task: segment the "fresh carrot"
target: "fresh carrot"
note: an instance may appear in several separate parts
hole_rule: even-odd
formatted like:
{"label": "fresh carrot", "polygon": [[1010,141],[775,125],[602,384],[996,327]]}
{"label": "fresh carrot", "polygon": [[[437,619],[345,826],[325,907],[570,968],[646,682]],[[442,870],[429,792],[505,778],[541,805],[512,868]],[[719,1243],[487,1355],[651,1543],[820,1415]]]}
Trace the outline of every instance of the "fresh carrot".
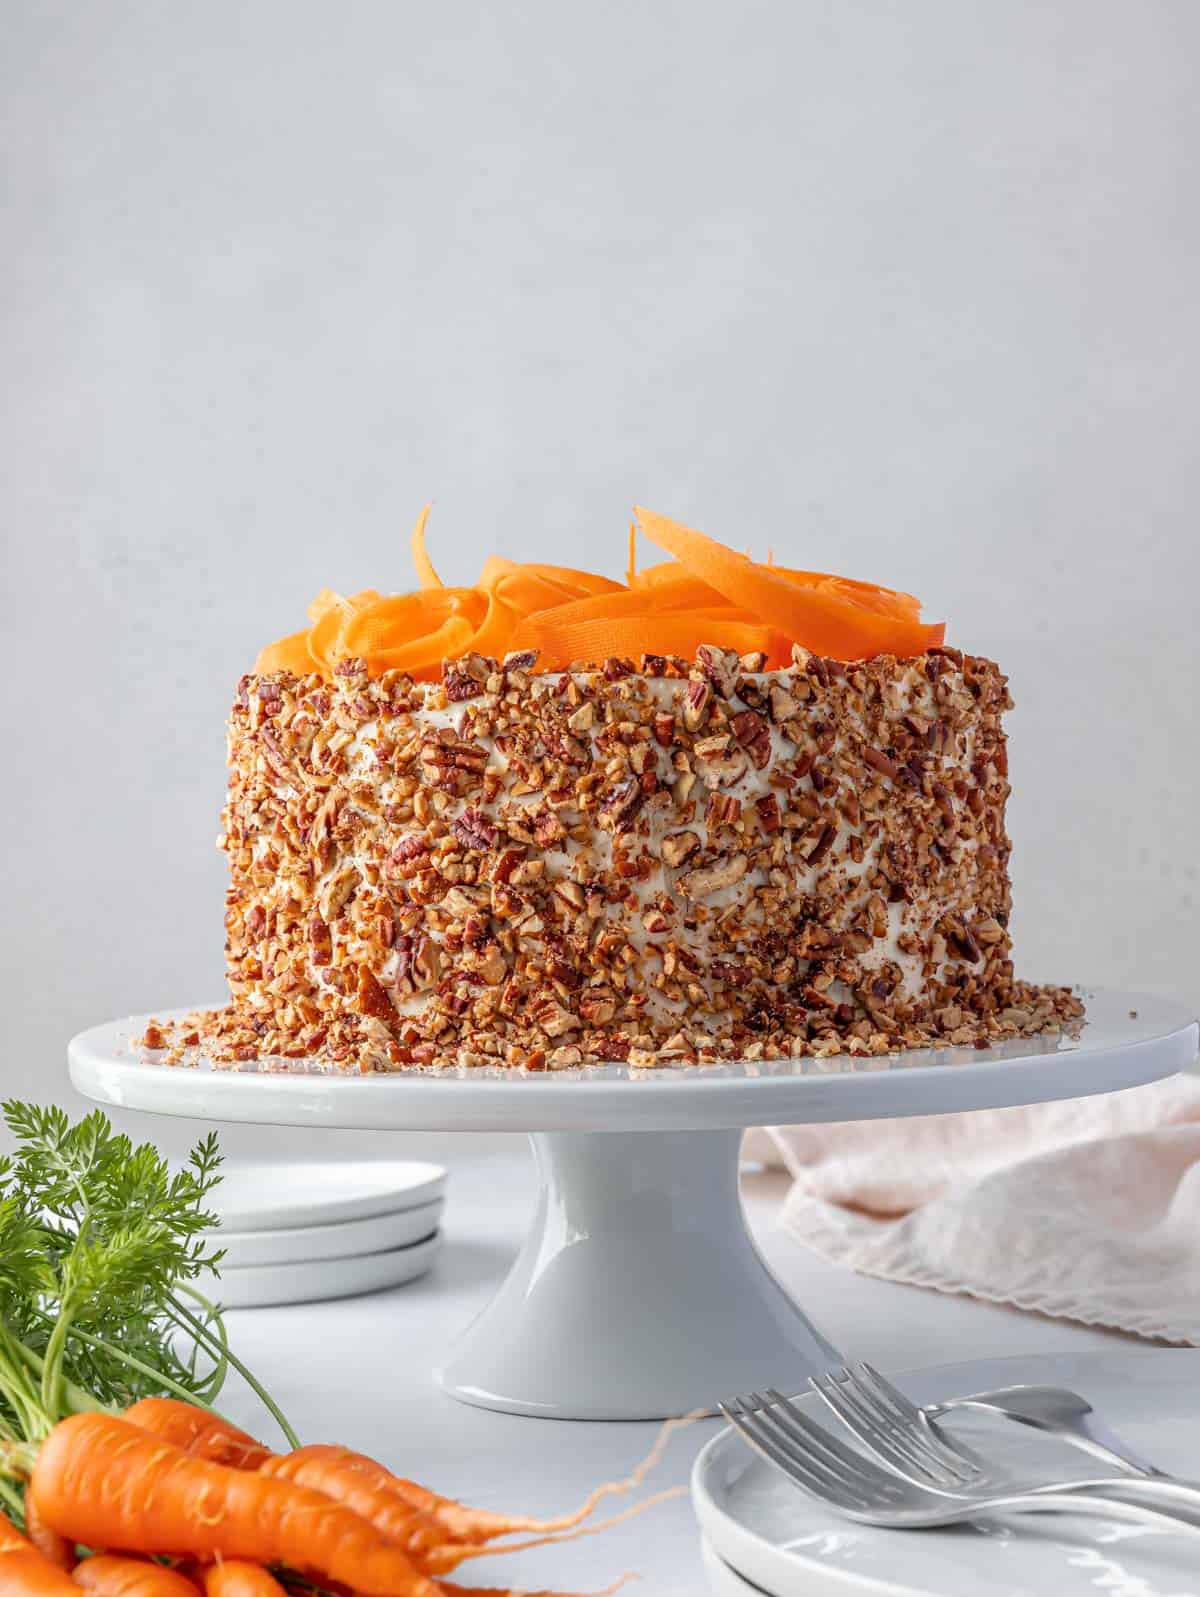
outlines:
{"label": "fresh carrot", "polygon": [[197,1459],[114,1415],[84,1412],[60,1421],[40,1448],[28,1487],[46,1523],[77,1542],[136,1552],[171,1552],[209,1562],[219,1557],[284,1564],[304,1573],[327,1577],[375,1597],[440,1597],[437,1586],[415,1568],[407,1556],[353,1511],[313,1490]]}
{"label": "fresh carrot", "polygon": [[49,1560],[0,1513],[0,1590],[8,1597],[72,1597],[77,1589],[70,1577]]}
{"label": "fresh carrot", "polygon": [[284,1589],[271,1573],[260,1565],[240,1560],[223,1560],[205,1567],[201,1573],[205,1597],[284,1597]]}
{"label": "fresh carrot", "polygon": [[133,1404],[123,1415],[126,1420],[176,1446],[196,1458],[241,1469],[256,1469],[273,1456],[268,1449],[251,1436],[212,1412],[179,1400],[165,1397],[146,1397]]}
{"label": "fresh carrot", "polygon": [[183,1574],[147,1559],[106,1554],[96,1554],[82,1561],[76,1568],[74,1578],[76,1585],[104,1597],[197,1597],[198,1587]]}
{"label": "fresh carrot", "polygon": [[73,1570],[77,1562],[76,1546],[43,1523],[33,1502],[27,1500],[24,1505],[25,1519],[25,1534],[34,1547],[55,1566],[68,1573]]}
{"label": "fresh carrot", "polygon": [[144,1399],[126,1411],[126,1417],[196,1457],[239,1467],[255,1468],[275,1478],[317,1490],[353,1510],[430,1571],[448,1572],[462,1558],[444,1543],[476,1548],[504,1536],[526,1533],[545,1534],[570,1531],[587,1519],[604,1497],[633,1492],[658,1461],[673,1431],[692,1422],[695,1416],[667,1422],[649,1454],[626,1480],[602,1484],[575,1510],[552,1519],[517,1516],[473,1508],[392,1473],[382,1464],[349,1448],[328,1444],[312,1444],[285,1455],[274,1455],[248,1435],[209,1413],[172,1398]]}
{"label": "fresh carrot", "polygon": [[402,1548],[421,1568],[426,1566],[448,1538],[434,1518],[403,1500],[386,1488],[390,1478],[385,1470],[346,1448],[316,1443],[273,1458],[259,1468],[262,1475],[319,1492],[355,1512],[390,1542]]}

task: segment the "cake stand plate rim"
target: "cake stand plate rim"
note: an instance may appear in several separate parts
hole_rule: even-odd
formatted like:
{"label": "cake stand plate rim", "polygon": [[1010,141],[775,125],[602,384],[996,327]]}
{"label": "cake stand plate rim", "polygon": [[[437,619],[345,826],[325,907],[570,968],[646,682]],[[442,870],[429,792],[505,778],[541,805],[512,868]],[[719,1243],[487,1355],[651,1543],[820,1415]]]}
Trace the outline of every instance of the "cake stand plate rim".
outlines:
{"label": "cake stand plate rim", "polygon": [[[217,1069],[208,1064],[168,1065],[148,1060],[136,1041],[150,1016],[133,1016],[88,1029],[72,1039],[68,1051],[71,1081],[83,1095],[119,1107],[195,1118],[354,1129],[622,1131],[709,1128],[907,1116],[1006,1106],[1114,1091],[1176,1074],[1196,1061],[1199,1032],[1192,1010],[1180,1002],[1140,993],[1080,988],[1090,1019],[1077,1038],[1022,1039],[991,1049],[914,1050],[867,1061],[845,1057],[711,1071],[695,1066],[630,1073],[620,1065],[577,1072],[530,1075],[472,1069],[459,1072],[348,1074]],[[158,1017],[190,1012],[157,1010]]]}

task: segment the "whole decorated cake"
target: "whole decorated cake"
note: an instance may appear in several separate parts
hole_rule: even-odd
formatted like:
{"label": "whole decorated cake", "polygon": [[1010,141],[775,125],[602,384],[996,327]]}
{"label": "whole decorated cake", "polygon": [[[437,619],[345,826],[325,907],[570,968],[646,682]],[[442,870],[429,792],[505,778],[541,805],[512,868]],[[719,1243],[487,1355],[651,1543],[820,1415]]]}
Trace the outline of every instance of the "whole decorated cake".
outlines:
{"label": "whole decorated cake", "polygon": [[229,1007],[146,1032],[146,1045],[179,1051],[199,1041],[219,1063],[300,1056],[343,1071],[492,1066],[535,1072],[618,1060],[635,1067],[887,1052],[931,1044],[979,1044],[1056,1029],[1082,1011],[1068,991],[1016,981],[1010,954],[1004,675],[992,662],[948,648],[912,598],[867,584],[755,562],[693,531],[639,510],[640,529],[674,558],[639,572],[632,561],[624,584],[579,571],[490,560],[475,588],[444,587],[425,552],[423,516],[413,539],[421,590],[396,597],[320,595],[308,629],[268,648],[239,686],[229,726],[229,791],[221,840],[232,871],[226,917]]}

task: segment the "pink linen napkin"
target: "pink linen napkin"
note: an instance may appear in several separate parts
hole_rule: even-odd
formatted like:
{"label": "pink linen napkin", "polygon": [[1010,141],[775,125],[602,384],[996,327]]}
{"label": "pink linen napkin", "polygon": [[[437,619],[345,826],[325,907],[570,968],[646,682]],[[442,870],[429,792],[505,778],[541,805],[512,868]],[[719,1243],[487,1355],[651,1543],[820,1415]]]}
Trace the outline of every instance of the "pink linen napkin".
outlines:
{"label": "pink linen napkin", "polygon": [[785,1166],[795,1179],[779,1218],[787,1232],[826,1257],[863,1273],[1002,1303],[1088,1324],[1119,1328],[1147,1338],[1200,1346],[1200,1076],[1186,1075],[1109,1095],[1050,1104],[898,1120],[768,1128],[749,1134],[746,1156]]}

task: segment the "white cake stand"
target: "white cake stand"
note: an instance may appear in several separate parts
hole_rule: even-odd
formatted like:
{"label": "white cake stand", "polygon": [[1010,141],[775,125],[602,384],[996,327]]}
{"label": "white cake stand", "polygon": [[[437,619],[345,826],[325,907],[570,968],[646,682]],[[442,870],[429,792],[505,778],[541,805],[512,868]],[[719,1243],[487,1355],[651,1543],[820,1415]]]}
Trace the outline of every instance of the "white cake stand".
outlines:
{"label": "white cake stand", "polygon": [[737,1188],[739,1133],[753,1125],[896,1117],[995,1107],[1101,1093],[1149,1082],[1187,1068],[1197,1056],[1197,1024],[1180,1004],[1133,994],[1085,993],[1090,1020],[1079,1037],[1019,1042],[988,1050],[927,1050],[868,1061],[845,1059],[636,1072],[615,1065],[567,1074],[516,1076],[475,1070],[434,1077],[412,1073],[337,1077],[291,1062],[229,1070],[156,1064],[138,1044],[147,1016],[97,1027],[74,1038],[69,1051],[71,1078],[81,1093],[110,1105],[192,1118],[353,1129],[520,1131],[531,1133],[541,1181],[537,1212],[518,1259],[497,1296],[468,1329],[438,1373],[444,1390],[465,1402],[521,1414],[580,1419],[646,1419],[711,1407],[724,1395],[772,1385],[793,1391],[832,1360],[835,1352],[768,1272],[745,1229]]}

